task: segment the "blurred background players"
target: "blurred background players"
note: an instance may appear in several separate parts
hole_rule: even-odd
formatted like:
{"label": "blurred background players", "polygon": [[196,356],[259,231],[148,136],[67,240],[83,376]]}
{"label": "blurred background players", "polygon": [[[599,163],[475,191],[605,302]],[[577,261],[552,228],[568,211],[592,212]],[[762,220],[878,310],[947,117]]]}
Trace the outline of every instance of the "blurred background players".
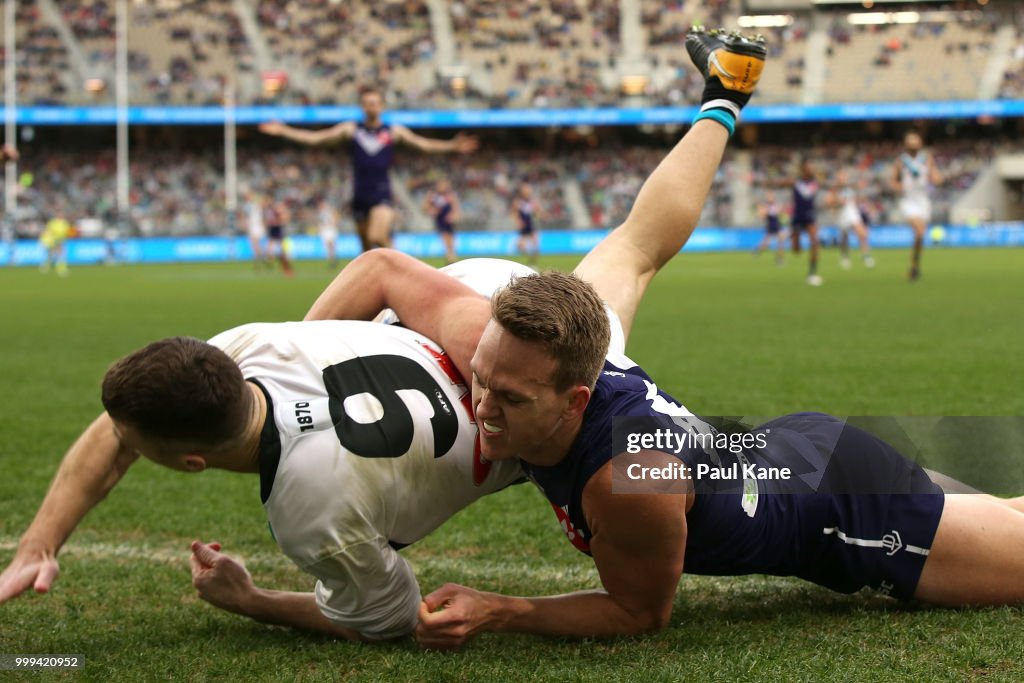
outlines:
{"label": "blurred background players", "polygon": [[426,213],[433,218],[435,227],[445,246],[445,256],[447,264],[452,264],[458,259],[455,248],[454,227],[460,218],[461,210],[457,197],[451,188],[450,182],[446,179],[439,179],[433,189],[426,194],[423,206]]}
{"label": "blurred background players", "polygon": [[809,159],[805,158],[800,163],[799,175],[793,182],[793,198],[791,232],[794,253],[800,253],[801,232],[806,232],[810,243],[808,284],[819,287],[824,281],[817,272],[820,247],[818,234],[817,213],[817,198],[820,187],[815,171]]}
{"label": "blurred background players", "polygon": [[46,250],[46,258],[39,268],[43,272],[49,272],[52,266],[59,277],[67,277],[68,271],[65,242],[70,237],[72,230],[70,222],[66,219],[63,207],[58,205],[55,214],[46,224],[39,241]]}
{"label": "blurred background players", "polygon": [[915,132],[908,132],[904,138],[904,151],[897,160],[894,166],[892,180],[893,189],[902,196],[900,203],[900,210],[904,218],[910,225],[914,233],[910,270],[908,276],[910,281],[916,281],[920,276],[920,261],[923,248],[925,232],[932,213],[930,194],[932,186],[941,184],[943,179],[937,168],[933,157],[923,149],[923,141],[921,135]]}
{"label": "blurred background players", "polygon": [[850,232],[852,229],[857,238],[864,265],[868,268],[873,268],[875,263],[870,251],[866,214],[860,203],[856,184],[850,178],[849,172],[842,170],[837,174],[837,190],[832,202],[839,208],[838,226],[839,232],[840,264],[843,269],[850,269],[849,248]]}
{"label": "blurred background players", "polygon": [[782,266],[784,261],[784,248],[783,243],[784,237],[781,223],[782,205],[778,201],[775,191],[769,190],[765,196],[765,200],[758,209],[758,213],[765,222],[765,233],[761,241],[753,252],[755,256],[759,255],[770,243],[773,237],[776,243],[776,251],[775,262],[777,266]]}
{"label": "blurred background players", "polygon": [[321,197],[318,203],[318,212],[319,234],[326,252],[328,269],[336,268],[338,262],[336,250],[340,218],[338,212],[326,197]]}
{"label": "blurred background players", "polygon": [[290,212],[284,201],[268,198],[263,211],[264,220],[267,230],[267,249],[268,259],[277,259],[281,264],[284,275],[290,278],[293,274],[293,270],[287,254],[286,243],[286,227],[290,217]]}
{"label": "blurred background players", "polygon": [[321,145],[352,140],[350,151],[353,167],[353,181],[352,208],[358,234],[364,251],[377,247],[391,246],[391,230],[395,215],[389,173],[393,160],[394,144],[402,143],[426,153],[469,153],[477,148],[477,138],[460,133],[450,140],[436,140],[420,136],[401,125],[387,125],[382,122],[383,94],[375,88],[364,88],[359,97],[364,117],[361,122],[343,122],[322,130],[314,131],[296,128],[277,122],[264,123],[259,128],[265,134],[282,137],[306,145]]}
{"label": "blurred background players", "polygon": [[535,223],[538,212],[538,207],[533,195],[532,185],[524,181],[520,186],[512,202],[512,213],[519,232],[517,246],[519,253],[527,255],[530,263],[536,264],[539,254],[539,240]]}

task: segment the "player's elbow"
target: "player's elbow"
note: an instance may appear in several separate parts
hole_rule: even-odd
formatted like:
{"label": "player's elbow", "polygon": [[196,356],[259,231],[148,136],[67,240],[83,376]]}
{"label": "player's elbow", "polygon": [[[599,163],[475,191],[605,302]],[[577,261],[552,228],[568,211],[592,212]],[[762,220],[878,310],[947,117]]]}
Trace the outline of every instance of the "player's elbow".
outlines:
{"label": "player's elbow", "polygon": [[634,615],[637,627],[635,634],[642,634],[658,632],[666,628],[670,622],[671,612],[671,606],[667,609],[645,610],[642,614]]}

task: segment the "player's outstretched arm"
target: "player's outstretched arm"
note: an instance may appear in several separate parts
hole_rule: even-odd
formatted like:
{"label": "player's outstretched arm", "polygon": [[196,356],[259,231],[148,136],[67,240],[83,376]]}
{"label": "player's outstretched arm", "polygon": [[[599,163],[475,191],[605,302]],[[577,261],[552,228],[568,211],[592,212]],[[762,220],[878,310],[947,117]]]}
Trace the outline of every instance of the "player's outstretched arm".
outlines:
{"label": "player's outstretched arm", "polygon": [[441,140],[420,136],[404,126],[395,125],[391,127],[397,141],[410,146],[422,152],[431,153],[457,153],[464,154],[474,152],[478,147],[478,138],[460,132],[454,137],[448,140]]}
{"label": "player's outstretched arm", "polygon": [[655,274],[682,249],[696,227],[730,136],[734,129],[740,113],[754,91],[764,65],[766,49],[762,39],[694,29],[687,39],[687,48],[694,63],[706,79],[700,111],[691,129],[654,170],[643,185],[626,220],[582,260],[574,273],[592,284],[601,296],[618,314],[627,337],[644,291]]}
{"label": "player's outstretched arm", "polygon": [[361,255],[344,268],[317,300],[305,316],[305,320],[371,320],[385,308],[393,309],[405,326],[422,334],[441,345],[453,360],[463,377],[471,377],[469,364],[490,315],[489,301],[465,285],[430,266],[398,251],[387,249],[375,249]]}
{"label": "player's outstretched arm", "polygon": [[84,516],[105,497],[121,478],[130,465],[138,458],[137,454],[123,447],[113,431],[113,424],[108,415],[103,412],[83,433],[67,453],[45,498],[29,528],[22,537],[15,555],[6,569],[0,576],[0,604],[31,588],[40,593],[47,593],[60,571],[56,557],[63,544]]}
{"label": "player's outstretched arm", "polygon": [[323,616],[317,605],[314,593],[290,592],[261,589],[255,586],[249,573],[240,562],[221,552],[221,544],[192,541],[190,561],[193,585],[198,592],[200,598],[221,609],[250,618],[263,623],[322,633],[353,641],[366,641],[358,632],[335,624]]}
{"label": "player's outstretched arm", "polygon": [[671,494],[612,494],[611,467],[609,463],[591,479],[584,491],[584,506],[592,533],[590,547],[605,591],[584,591],[556,596],[533,598],[513,597],[477,591],[450,583],[424,598],[415,638],[423,647],[442,649],[459,647],[479,632],[522,632],[555,637],[609,637],[640,634],[663,628],[669,622],[676,588],[682,571],[686,536],[686,496]]}
{"label": "player's outstretched arm", "polygon": [[281,137],[301,144],[313,146],[334,143],[350,139],[355,134],[356,126],[355,122],[343,122],[328,128],[315,131],[292,127],[280,122],[269,122],[259,125],[259,131],[265,134],[277,137]]}

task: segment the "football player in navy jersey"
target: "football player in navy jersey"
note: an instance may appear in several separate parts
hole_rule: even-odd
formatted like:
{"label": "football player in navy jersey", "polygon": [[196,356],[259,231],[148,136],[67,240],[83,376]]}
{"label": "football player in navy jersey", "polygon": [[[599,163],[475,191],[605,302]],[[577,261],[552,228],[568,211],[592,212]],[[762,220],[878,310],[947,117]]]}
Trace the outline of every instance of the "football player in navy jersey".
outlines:
{"label": "football player in navy jersey", "polygon": [[446,263],[450,265],[458,260],[455,248],[455,226],[461,216],[461,207],[457,197],[452,190],[450,182],[446,179],[440,179],[424,198],[423,207],[427,214],[433,218],[436,231],[440,236],[445,247],[445,253]]}
{"label": "football player in navy jersey", "polygon": [[[600,637],[643,633],[667,625],[681,573],[794,575],[844,593],[868,586],[889,595],[945,606],[1024,603],[1024,499],[1002,500],[986,496],[946,496],[922,469],[882,441],[825,414],[803,413],[782,417],[749,433],[772,437],[735,450],[715,445],[720,433],[659,389],[652,379],[622,353],[640,299],[651,278],[684,244],[695,226],[730,132],[727,120],[699,120],[647,180],[625,222],[583,259],[573,275],[549,273],[518,278],[488,302],[420,262],[390,250],[364,255],[350,265],[311,309],[311,317],[365,316],[391,305],[407,327],[440,341],[461,371],[472,377],[472,399],[484,457],[493,462],[517,460],[552,505],[572,544],[595,559],[604,590],[531,598],[504,596],[450,584],[423,598],[416,638],[427,648],[457,647],[480,631],[515,631],[562,637]],[[727,474],[735,468],[783,468],[820,477],[772,480],[742,475],[740,483],[663,489],[658,481],[620,496],[616,489],[616,457],[629,452],[613,435],[613,417],[642,418],[677,437],[709,435],[714,445],[644,446],[630,463],[647,469],[684,466]],[[701,61],[702,49],[690,49],[709,81],[704,103],[727,98],[738,107],[747,102],[736,82],[710,69],[713,62],[733,73],[750,73],[764,58],[763,44],[697,32],[688,40],[717,58]]]}
{"label": "football player in navy jersey", "polygon": [[813,166],[807,158],[801,162],[799,176],[793,181],[792,226],[791,234],[794,252],[800,252],[801,233],[806,232],[810,242],[808,285],[819,286],[824,282],[817,272],[820,244],[819,246],[817,215],[817,197],[820,190],[820,186]]}
{"label": "football player in navy jersey", "polygon": [[435,140],[417,135],[404,126],[383,124],[383,95],[378,89],[368,87],[361,90],[360,103],[365,118],[359,122],[351,121],[339,123],[329,128],[315,131],[292,127],[279,122],[271,122],[260,125],[261,132],[311,146],[351,141],[349,152],[353,166],[353,190],[352,209],[358,233],[364,250],[391,245],[391,229],[395,214],[389,176],[395,144],[405,144],[422,152],[435,153],[470,153],[478,147],[476,137],[460,134],[449,140]]}
{"label": "football player in navy jersey", "polygon": [[536,264],[539,254],[539,240],[536,223],[538,216],[538,205],[533,196],[532,186],[527,182],[523,182],[519,187],[512,202],[511,209],[513,218],[518,230],[517,248],[520,254],[527,255],[531,264]]}

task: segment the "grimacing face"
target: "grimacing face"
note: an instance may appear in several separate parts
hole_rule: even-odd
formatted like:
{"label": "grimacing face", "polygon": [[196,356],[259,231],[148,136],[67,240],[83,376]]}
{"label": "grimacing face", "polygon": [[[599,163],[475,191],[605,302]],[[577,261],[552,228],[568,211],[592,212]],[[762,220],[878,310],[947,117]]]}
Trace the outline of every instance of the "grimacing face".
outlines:
{"label": "grimacing face", "polygon": [[489,460],[502,460],[519,457],[531,463],[548,452],[556,436],[565,425],[566,412],[573,389],[557,393],[553,379],[556,362],[539,344],[518,339],[492,320],[485,329],[471,363],[473,407],[479,430],[482,456]]}

